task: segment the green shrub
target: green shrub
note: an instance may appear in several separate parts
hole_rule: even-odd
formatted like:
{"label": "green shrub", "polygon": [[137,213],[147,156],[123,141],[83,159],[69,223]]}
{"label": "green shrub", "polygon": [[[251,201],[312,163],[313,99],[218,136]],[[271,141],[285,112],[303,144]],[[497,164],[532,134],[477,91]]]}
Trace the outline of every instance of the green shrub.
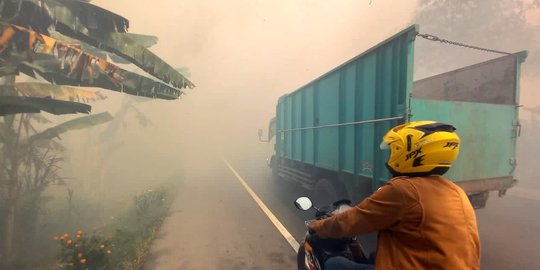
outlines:
{"label": "green shrub", "polygon": [[163,189],[154,190],[150,189],[138,195],[134,196],[135,214],[135,219],[141,226],[146,228],[155,226],[161,223],[166,215],[168,209],[164,206],[167,195],[167,190]]}
{"label": "green shrub", "polygon": [[[133,208],[110,224],[102,229],[102,233],[97,232],[90,234],[84,234],[78,230],[74,238],[66,234],[55,238],[61,246],[61,254],[59,260],[63,270],[96,270],[113,269],[124,270],[139,269],[142,265],[157,231],[166,217],[171,198],[169,190],[162,188],[155,190],[149,189],[133,197]],[[105,233],[111,237],[104,237]]]}
{"label": "green shrub", "polygon": [[98,233],[87,234],[80,231],[78,231],[73,238],[67,233],[61,236],[55,236],[56,239],[61,247],[61,251],[59,260],[63,269],[76,270],[85,270],[89,269],[94,270],[108,269],[108,260],[112,252],[110,240]]}

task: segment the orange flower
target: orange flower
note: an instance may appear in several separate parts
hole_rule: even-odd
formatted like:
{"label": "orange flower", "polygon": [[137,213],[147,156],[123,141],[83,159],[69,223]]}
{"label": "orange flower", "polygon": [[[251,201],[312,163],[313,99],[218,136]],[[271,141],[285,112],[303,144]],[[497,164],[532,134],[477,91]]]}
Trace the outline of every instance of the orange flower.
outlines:
{"label": "orange flower", "polygon": [[67,240],[67,242],[65,242],[69,245],[72,244],[73,241],[71,240]]}
{"label": "orange flower", "polygon": [[83,253],[78,253],[78,257],[81,258],[83,255]]}
{"label": "orange flower", "polygon": [[81,235],[82,233],[81,229],[80,231],[79,229],[77,232],[78,235]]}
{"label": "orange flower", "polygon": [[78,238],[80,238],[82,236],[78,234],[78,235],[75,236]]}
{"label": "orange flower", "polygon": [[86,264],[87,259],[83,258],[79,260],[81,261],[80,262],[84,264],[85,262]]}
{"label": "orange flower", "polygon": [[69,234],[66,233],[62,236],[65,238],[69,237]]}
{"label": "orange flower", "polygon": [[101,244],[103,245],[100,245],[101,250],[102,249],[105,248],[105,245]]}
{"label": "orange flower", "polygon": [[63,236],[59,239],[64,240],[66,238]]}
{"label": "orange flower", "polygon": [[111,254],[113,252],[111,250],[107,250],[107,254]]}
{"label": "orange flower", "polygon": [[52,238],[56,241],[60,238],[58,236],[54,236],[54,238]]}

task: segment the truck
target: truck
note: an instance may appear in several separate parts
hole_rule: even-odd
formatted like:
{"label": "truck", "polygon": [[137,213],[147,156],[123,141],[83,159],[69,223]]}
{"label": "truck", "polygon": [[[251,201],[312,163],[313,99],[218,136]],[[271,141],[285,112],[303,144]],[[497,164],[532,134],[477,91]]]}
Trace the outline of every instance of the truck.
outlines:
{"label": "truck", "polygon": [[[280,97],[277,102],[275,118],[270,121],[267,142],[275,137],[274,152],[269,161],[273,179],[293,181],[311,191],[315,202],[325,204],[343,198],[359,201],[369,195],[392,177],[385,167],[389,153],[379,149],[382,137],[393,126],[410,121],[431,120],[454,125],[462,141],[459,156],[452,168],[445,176],[464,189],[475,208],[484,208],[491,191],[497,191],[500,196],[517,183],[514,174],[516,167],[516,146],[521,127],[518,119],[519,105],[519,82],[521,66],[527,56],[527,51],[521,51],[413,82],[414,43],[419,31],[419,25],[412,25],[384,41],[342,64],[296,90]],[[263,141],[261,129],[258,137]]]}

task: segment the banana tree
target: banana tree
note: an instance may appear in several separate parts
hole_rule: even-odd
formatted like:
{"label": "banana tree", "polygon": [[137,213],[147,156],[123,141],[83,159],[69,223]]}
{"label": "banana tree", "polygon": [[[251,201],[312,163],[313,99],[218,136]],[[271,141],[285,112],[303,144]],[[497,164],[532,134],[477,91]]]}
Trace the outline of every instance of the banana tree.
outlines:
{"label": "banana tree", "polygon": [[[42,78],[54,85],[85,86],[102,88],[147,97],[166,99],[178,99],[185,88],[194,88],[193,83],[147,48],[157,42],[157,38],[127,33],[129,21],[123,17],[85,1],[69,0],[0,0],[0,76],[9,77],[22,73],[37,78]],[[31,123],[38,121],[47,122],[35,114],[22,113],[7,115],[0,120],[0,205],[5,211],[0,211],[0,228],[3,233],[0,248],[4,256],[0,258],[4,266],[9,265],[13,258],[13,238],[20,224],[17,212],[27,194],[32,198],[39,198],[43,187],[60,180],[58,173],[62,148],[55,138],[63,132],[79,127],[90,126],[110,121],[110,117],[95,115],[87,116],[89,121],[73,121],[39,133]],[[74,99],[60,100],[55,86],[48,90],[41,86],[16,92],[11,90],[0,93],[0,98],[7,106],[6,113],[47,111],[60,113],[89,112],[90,108],[73,103]],[[108,60],[108,58],[120,63],[133,63],[148,74],[142,75],[124,70]],[[144,122],[144,115],[138,112],[138,116]],[[68,38],[59,38],[60,34]],[[41,95],[48,91],[49,95]]]}
{"label": "banana tree", "polygon": [[[0,123],[0,205],[2,216],[0,216],[0,225],[2,229],[1,245],[3,252],[2,265],[9,268],[16,254],[22,247],[16,245],[13,240],[16,236],[25,235],[27,240],[31,239],[36,221],[27,219],[37,219],[41,195],[47,186],[54,184],[62,184],[62,179],[59,174],[59,164],[62,160],[63,147],[55,140],[63,133],[73,130],[86,128],[102,124],[112,120],[112,116],[108,112],[98,114],[81,117],[47,129],[41,132],[37,131],[33,124],[35,120],[31,114],[21,114],[5,116]],[[24,234],[20,231],[24,229]]]}
{"label": "banana tree", "polygon": [[[48,35],[50,29],[54,28],[57,32],[88,44],[96,48],[115,55],[136,65],[149,74],[165,84],[160,84],[145,82],[141,84],[134,83],[130,84],[132,92],[141,92],[140,88],[144,89],[160,87],[164,89],[163,85],[169,85],[178,90],[184,88],[193,88],[194,84],[147,48],[154,41],[146,42],[141,41],[148,41],[148,37],[128,34],[129,21],[123,17],[107,10],[83,1],[65,0],[20,0],[18,1],[4,1],[4,5],[0,6],[0,20],[22,27],[30,28],[41,34]],[[19,71],[19,64],[8,66],[4,65],[5,72]],[[170,99],[171,95],[153,96],[153,97]],[[29,70],[33,66],[25,65],[22,69]],[[49,81],[56,78],[49,75]],[[134,78],[129,80],[137,82]]]}

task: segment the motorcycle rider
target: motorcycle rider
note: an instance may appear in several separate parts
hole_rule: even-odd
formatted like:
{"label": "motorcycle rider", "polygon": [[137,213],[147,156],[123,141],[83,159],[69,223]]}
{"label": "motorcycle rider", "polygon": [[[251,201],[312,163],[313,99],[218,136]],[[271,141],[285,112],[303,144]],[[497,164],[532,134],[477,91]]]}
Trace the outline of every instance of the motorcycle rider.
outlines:
{"label": "motorcycle rider", "polygon": [[[394,177],[371,195],[350,210],[326,219],[312,222],[309,226],[320,238],[334,238],[349,237],[378,231],[378,244],[376,252],[375,269],[406,269],[480,269],[480,241],[474,209],[463,190],[451,181],[442,177],[452,165],[459,152],[460,140],[453,126],[432,121],[421,121],[408,123],[394,127],[385,135],[381,144],[382,149],[390,149],[390,156],[386,165]],[[343,257],[333,257],[326,261],[325,269],[372,269],[365,265],[358,264]]]}

